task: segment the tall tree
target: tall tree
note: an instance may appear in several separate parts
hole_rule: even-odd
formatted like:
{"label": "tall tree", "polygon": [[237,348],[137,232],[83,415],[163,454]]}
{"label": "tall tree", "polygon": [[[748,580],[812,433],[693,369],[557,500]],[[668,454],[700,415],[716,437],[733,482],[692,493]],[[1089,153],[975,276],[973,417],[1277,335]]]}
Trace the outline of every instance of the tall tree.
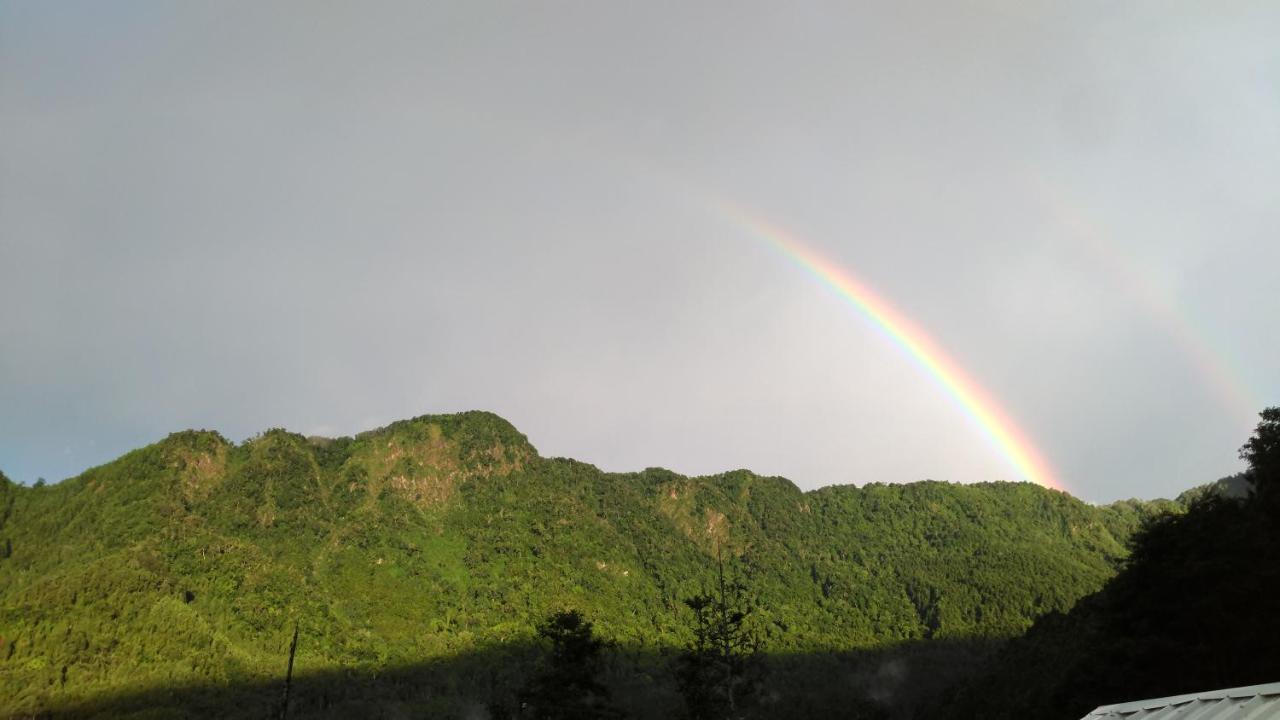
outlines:
{"label": "tall tree", "polygon": [[1268,407],[1260,413],[1261,419],[1253,435],[1241,449],[1241,458],[1248,462],[1249,469],[1246,475],[1252,486],[1255,495],[1267,508],[1274,509],[1280,504],[1280,407]]}
{"label": "tall tree", "polygon": [[685,604],[693,613],[693,639],[678,661],[676,675],[690,720],[726,720],[746,717],[755,700],[762,670],[758,655],[761,645],[760,635],[753,628],[752,616],[758,612],[757,604],[739,573],[727,578],[723,560],[718,563],[717,581],[713,587],[685,600]]}
{"label": "tall tree", "polygon": [[550,652],[541,671],[530,680],[519,694],[521,717],[543,720],[580,720],[619,717],[620,713],[611,705],[608,689],[598,680],[606,642],[596,636],[592,625],[577,609],[554,613],[538,629],[539,636],[551,643]]}
{"label": "tall tree", "polygon": [[1042,617],[1025,636],[1010,643],[983,676],[957,690],[950,703],[940,706],[929,718],[998,720],[1031,717],[1070,720],[1101,704],[1270,682],[1280,676],[1280,570],[1280,407],[1263,410],[1260,423],[1241,451],[1254,492],[1244,500],[1209,491],[1194,499],[1187,512],[1154,516],[1131,538],[1131,552],[1119,574],[1103,590],[1080,601],[1070,612]]}

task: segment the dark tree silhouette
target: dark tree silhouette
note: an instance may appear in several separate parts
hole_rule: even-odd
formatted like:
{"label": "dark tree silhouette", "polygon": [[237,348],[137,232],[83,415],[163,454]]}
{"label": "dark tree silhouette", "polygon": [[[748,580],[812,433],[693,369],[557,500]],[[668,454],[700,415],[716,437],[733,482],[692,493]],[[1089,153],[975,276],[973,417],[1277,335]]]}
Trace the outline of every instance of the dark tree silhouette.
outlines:
{"label": "dark tree silhouette", "polygon": [[1263,505],[1275,510],[1280,504],[1280,407],[1270,407],[1260,413],[1261,419],[1253,435],[1241,449],[1241,458],[1248,462],[1249,469],[1246,475],[1251,484],[1255,495]]}
{"label": "dark tree silhouette", "polygon": [[683,601],[693,613],[693,640],[677,662],[676,679],[691,720],[722,720],[746,717],[755,700],[762,673],[758,655],[762,643],[749,620],[758,607],[740,576],[726,577],[724,562],[720,561],[715,586]]}
{"label": "dark tree silhouette", "polygon": [[1118,575],[1101,591],[1080,601],[1069,613],[1047,615],[1036,622],[1027,635],[1010,643],[991,667],[925,718],[953,720],[999,720],[1029,717],[1070,720],[1101,704],[1271,682],[1280,677],[1280,519],[1280,408],[1269,408],[1241,451],[1253,491],[1246,499],[1209,491],[1194,498],[1186,512],[1155,515],[1131,538],[1131,552]]}
{"label": "dark tree silhouette", "polygon": [[593,626],[577,609],[554,613],[538,629],[539,636],[552,644],[544,666],[525,686],[518,695],[520,703],[520,717],[541,720],[581,720],[622,716],[611,704],[608,690],[598,679],[606,643],[594,634]]}
{"label": "dark tree silhouette", "polygon": [[298,640],[299,628],[295,621],[295,627],[289,649],[289,653],[286,676],[279,716],[280,720],[287,720],[289,709],[290,697],[293,675],[293,670]]}

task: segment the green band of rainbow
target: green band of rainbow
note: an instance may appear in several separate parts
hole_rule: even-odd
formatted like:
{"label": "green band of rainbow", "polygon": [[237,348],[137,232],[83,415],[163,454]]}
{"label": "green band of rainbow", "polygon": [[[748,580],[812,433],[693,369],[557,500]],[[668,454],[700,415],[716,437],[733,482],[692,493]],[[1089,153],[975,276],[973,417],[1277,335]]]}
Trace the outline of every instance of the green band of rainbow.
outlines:
{"label": "green band of rainbow", "polygon": [[1091,215],[1083,204],[1074,200],[1064,187],[1033,174],[1030,187],[1039,189],[1039,194],[1057,224],[1067,231],[1076,248],[1085,252],[1122,292],[1177,344],[1184,359],[1196,370],[1222,407],[1245,433],[1257,420],[1257,408],[1266,404],[1258,399],[1261,395],[1243,381],[1238,365],[1222,352],[1218,345],[1210,341],[1211,334],[1206,328],[1197,327],[1170,292],[1159,289],[1140,260],[1124,252],[1123,247]]}
{"label": "green band of rainbow", "polygon": [[790,233],[762,218],[724,201],[718,201],[718,205],[725,216],[773,246],[873,322],[918,363],[949,393],[1023,479],[1059,490],[1063,489],[1036,448],[991,398],[921,330],[850,273],[808,248]]}

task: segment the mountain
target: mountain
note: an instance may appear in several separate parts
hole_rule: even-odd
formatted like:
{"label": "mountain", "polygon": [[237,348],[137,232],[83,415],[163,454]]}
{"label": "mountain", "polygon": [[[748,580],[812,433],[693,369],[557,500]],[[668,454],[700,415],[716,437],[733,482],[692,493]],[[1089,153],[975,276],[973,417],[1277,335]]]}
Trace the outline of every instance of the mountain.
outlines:
{"label": "mountain", "polygon": [[1116,577],[1065,613],[1053,612],[1038,619],[1026,635],[1015,639],[996,653],[982,670],[939,700],[930,716],[939,720],[997,720],[1029,717],[1072,720],[1103,704],[1275,682],[1280,676],[1280,408],[1269,408],[1242,453],[1249,463],[1249,471],[1194,490],[1187,511],[1153,518],[1131,539],[1132,553]]}
{"label": "mountain", "polygon": [[536,650],[534,626],[552,611],[578,608],[618,650],[611,680],[639,716],[661,713],[673,696],[664,658],[690,639],[685,599],[713,580],[719,558],[743,576],[758,600],[757,629],[778,672],[768,694],[778,715],[853,707],[840,697],[856,695],[889,715],[900,714],[904,683],[941,684],[1001,640],[1021,634],[1045,613],[1063,614],[1114,576],[1130,537],[1146,519],[1182,508],[1171,501],[1093,507],[1061,492],[1021,483],[836,486],[803,493],[787,480],[742,470],[695,479],[655,467],[638,473],[607,473],[575,460],[541,457],[523,435],[495,414],[473,412],[414,418],[350,438],[308,438],[277,428],[237,445],[211,431],[183,431],[56,485],[25,488],[0,476],[0,714],[258,715],[278,694],[294,626],[299,628],[297,709],[304,715],[337,717],[376,705],[378,712],[482,717],[493,697],[508,697]]}
{"label": "mountain", "polygon": [[1250,490],[1250,486],[1246,473],[1239,473],[1224,477],[1214,482],[1190,489],[1178,495],[1176,502],[1184,506],[1188,506],[1209,494],[1215,494],[1224,498],[1241,499],[1248,497]]}

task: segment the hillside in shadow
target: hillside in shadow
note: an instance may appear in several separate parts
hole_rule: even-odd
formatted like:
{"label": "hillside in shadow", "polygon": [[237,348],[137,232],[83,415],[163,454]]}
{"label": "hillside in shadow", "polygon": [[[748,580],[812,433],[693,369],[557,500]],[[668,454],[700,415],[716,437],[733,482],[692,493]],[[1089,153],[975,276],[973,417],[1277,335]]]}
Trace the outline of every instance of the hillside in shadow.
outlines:
{"label": "hillside in shadow", "polygon": [[[746,712],[746,717],[902,720],[912,717],[921,705],[938,696],[946,686],[964,679],[993,649],[991,641],[934,641],[912,642],[875,650],[822,653],[766,654],[762,659],[765,670],[758,699]],[[430,662],[378,669],[334,669],[297,672],[292,680],[289,718],[454,718],[471,720],[519,717],[517,691],[546,662],[545,648],[532,643],[496,646]],[[111,692],[84,699],[52,701],[34,713],[12,715],[16,718],[162,718],[217,717],[248,720],[279,717],[284,692],[286,656],[282,655],[279,676],[225,683],[163,684]],[[683,717],[685,708],[672,674],[677,651],[613,648],[607,652],[601,679],[624,717],[640,719]]]}
{"label": "hillside in shadow", "polygon": [[1250,466],[1244,476],[1246,493],[1230,482],[1217,484],[1219,491],[1199,493],[1186,512],[1153,518],[1131,540],[1131,554],[1118,574],[1098,592],[1081,599],[1069,612],[1042,615],[1027,633],[1004,646],[981,673],[956,686],[926,718],[930,720],[1014,720],[1052,717],[1055,713],[1075,718],[1102,704],[1280,681],[1280,406],[1264,410],[1256,430],[1240,453]]}
{"label": "hillside in shadow", "polygon": [[[1111,579],[1132,535],[1146,519],[1183,507],[1169,501],[1092,506],[1061,492],[1025,483],[865,485],[802,491],[789,481],[741,470],[694,478],[659,468],[611,474],[575,460],[543,457],[513,425],[488,412],[416,417],[348,438],[314,438],[274,429],[238,444],[210,431],[182,431],[60,483],[25,487],[0,477],[0,716],[56,710],[88,715],[107,701],[112,714],[201,714],[205,697],[221,716],[233,711],[257,717],[274,699],[264,680],[281,676],[294,626],[302,633],[297,669],[302,707],[317,714],[346,703],[405,703],[413,714],[456,715],[508,696],[521,683],[521,647],[535,641],[537,624],[554,612],[575,608],[596,624],[599,636],[631,651],[610,653],[610,684],[634,713],[666,714],[673,685],[660,648],[685,648],[691,640],[689,599],[714,582],[721,558],[742,573],[761,611],[754,629],[779,672],[765,695],[778,712],[821,714],[825,703],[845,711],[856,697],[891,698],[897,677],[933,661],[891,662],[919,642],[1015,638],[1045,613],[1066,611]],[[910,681],[918,688],[948,674],[941,669]],[[316,676],[336,668],[360,669],[340,676]]]}

